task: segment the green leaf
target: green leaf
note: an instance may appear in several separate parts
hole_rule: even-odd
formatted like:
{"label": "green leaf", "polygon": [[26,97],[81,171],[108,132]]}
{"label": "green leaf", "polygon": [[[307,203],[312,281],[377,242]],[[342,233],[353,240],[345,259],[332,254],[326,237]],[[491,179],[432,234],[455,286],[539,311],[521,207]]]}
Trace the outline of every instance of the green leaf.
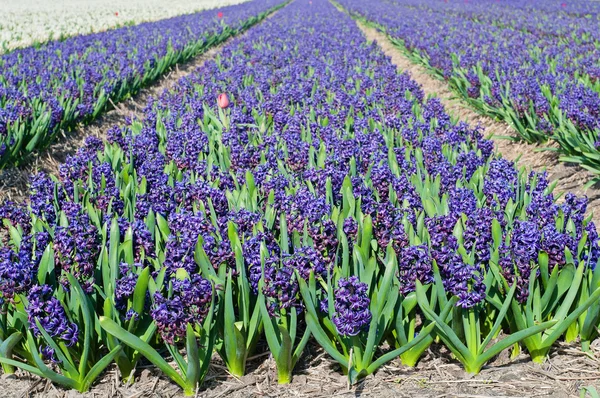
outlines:
{"label": "green leaf", "polygon": [[279,331],[281,338],[281,346],[278,354],[275,358],[277,366],[278,375],[287,379],[289,379],[291,376],[293,366],[292,361],[292,342],[290,338],[289,333],[284,327],[278,325]]}
{"label": "green leaf", "polygon": [[312,334],[320,345],[328,352],[328,354],[342,366],[347,366],[347,358],[337,350],[325,332],[319,324],[319,319],[312,300],[308,286],[304,280],[297,274],[300,289],[306,308],[306,322]]}
{"label": "green leaf", "polygon": [[198,349],[198,345],[196,339],[192,326],[188,322],[186,329],[186,350],[188,358],[187,359],[186,382],[188,388],[195,388],[198,384],[200,377],[200,361]]}
{"label": "green leaf", "polygon": [[121,344],[113,349],[92,367],[89,371],[85,376],[81,382],[82,391],[88,391],[90,387],[93,382],[102,372],[107,367],[111,364],[116,357],[120,353],[122,349]]}
{"label": "green leaf", "polygon": [[103,329],[108,333],[112,335],[128,346],[138,351],[149,361],[157,367],[172,380],[186,390],[187,386],[186,381],[164,360],[158,352],[147,343],[143,341],[138,337],[127,331],[110,319],[105,317],[100,317],[100,323]]}
{"label": "green leaf", "polygon": [[367,368],[367,374],[371,374],[381,366],[417,346],[428,337],[436,326],[436,322],[431,322],[430,324],[422,328],[418,336],[413,339],[409,342],[401,347],[398,348],[383,355],[375,361],[370,364]]}
{"label": "green leaf", "polygon": [[555,324],[557,321],[552,320],[533,326],[521,331],[514,333],[498,342],[488,349],[484,351],[477,358],[477,367],[482,367],[485,363],[505,349],[528,337],[544,331]]}
{"label": "green leaf", "polygon": [[491,340],[496,334],[499,330],[510,306],[513,297],[516,290],[517,285],[518,284],[514,283],[510,290],[497,316],[496,315],[496,320],[492,328],[483,342],[480,346],[478,354],[481,354],[486,351],[488,345]]}

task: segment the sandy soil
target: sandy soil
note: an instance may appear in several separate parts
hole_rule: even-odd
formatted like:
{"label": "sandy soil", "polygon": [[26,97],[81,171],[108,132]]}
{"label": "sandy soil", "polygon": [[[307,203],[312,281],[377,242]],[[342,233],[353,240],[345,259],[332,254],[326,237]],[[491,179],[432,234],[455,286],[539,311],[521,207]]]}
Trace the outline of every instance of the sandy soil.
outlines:
{"label": "sandy soil", "polygon": [[432,76],[426,68],[412,62],[389,40],[385,34],[370,26],[357,22],[369,41],[375,40],[385,53],[400,70],[409,72],[412,78],[420,84],[427,95],[435,96],[441,99],[450,115],[467,122],[472,126],[482,126],[485,135],[493,136],[497,152],[507,159],[514,161],[518,160],[518,165],[538,171],[546,170],[550,180],[558,180],[554,193],[572,192],[580,196],[586,195],[589,199],[588,212],[593,212],[596,225],[600,225],[600,186],[596,185],[586,190],[582,188],[594,175],[590,172],[576,165],[570,165],[559,161],[557,153],[546,151],[540,152],[545,147],[498,138],[504,136],[515,136],[516,132],[508,124],[480,114],[471,108],[454,93],[446,83]]}

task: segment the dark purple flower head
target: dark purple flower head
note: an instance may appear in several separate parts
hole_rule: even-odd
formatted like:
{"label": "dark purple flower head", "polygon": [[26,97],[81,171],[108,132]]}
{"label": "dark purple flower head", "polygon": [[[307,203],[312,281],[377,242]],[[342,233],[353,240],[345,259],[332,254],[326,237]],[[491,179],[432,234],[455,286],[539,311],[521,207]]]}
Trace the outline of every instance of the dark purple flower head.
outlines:
{"label": "dark purple flower head", "polygon": [[484,192],[487,197],[488,204],[492,204],[496,203],[503,208],[510,199],[516,200],[516,194],[515,190],[518,183],[518,173],[513,163],[502,158],[491,160],[489,168],[484,181]]}
{"label": "dark purple flower head", "polygon": [[190,324],[195,327],[202,324],[209,311],[212,300],[212,287],[211,282],[196,274],[189,279],[172,279],[172,286],[173,293],[171,297],[165,297],[159,292],[155,293],[153,306],[150,313],[156,324],[159,332],[164,340],[170,344],[174,344],[186,336],[187,325]]}
{"label": "dark purple flower head", "polygon": [[119,310],[124,312],[127,308],[127,300],[132,297],[136,286],[139,274],[135,271],[136,267],[141,269],[142,265],[138,263],[131,265],[127,263],[120,263],[119,270],[120,277],[116,280],[115,291],[114,293],[115,297],[115,307]]}
{"label": "dark purple flower head", "polygon": [[302,307],[302,301],[299,297],[299,288],[295,273],[294,268],[284,263],[279,266],[276,264],[270,264],[264,268],[264,280],[263,293],[267,301],[267,308],[271,316],[279,316],[282,310],[291,311],[300,311]]}
{"label": "dark purple flower head", "polygon": [[[186,210],[179,212],[170,214],[168,220],[171,233],[166,244],[164,265],[166,266],[169,274],[175,273],[179,268],[183,268],[190,274],[196,273],[198,267],[194,259],[194,252],[199,236],[205,237],[210,235],[215,229],[211,222],[200,213],[195,214]],[[150,240],[147,245],[151,245]]]}
{"label": "dark purple flower head", "polygon": [[539,252],[542,245],[541,240],[542,236],[536,224],[530,221],[526,221],[516,220],[510,235],[510,243],[507,247],[504,243],[500,247],[500,264],[504,277],[511,283],[517,283],[516,299],[522,303],[526,301],[529,294],[529,279],[531,276],[532,264],[537,261]]}
{"label": "dark purple flower head", "polygon": [[313,247],[306,246],[295,249],[294,254],[288,255],[284,254],[282,257],[283,265],[297,271],[304,280],[309,280],[310,272],[313,271],[316,277],[326,277],[327,273],[327,269],[326,264],[320,255],[315,250]]}
{"label": "dark purple flower head", "polygon": [[52,337],[62,339],[69,347],[75,345],[78,340],[78,328],[77,324],[70,322],[62,305],[58,299],[54,297],[52,287],[45,285],[36,285],[31,288],[28,297],[27,311],[29,324],[36,337],[40,337],[41,333],[36,322],[37,321],[44,330]]}
{"label": "dark purple flower head", "polygon": [[400,293],[405,295],[415,290],[415,283],[417,279],[423,284],[427,284],[433,282],[433,275],[432,260],[427,246],[423,245],[417,246],[409,246],[404,248],[398,258],[398,278],[400,282]]}
{"label": "dark purple flower head", "polygon": [[63,210],[69,223],[67,227],[56,227],[55,231],[54,242],[55,261],[57,267],[61,272],[61,276],[60,281],[67,289],[69,284],[67,277],[67,273],[72,274],[80,283],[85,292],[90,293],[93,289],[95,267],[100,249],[101,241],[97,228],[92,223],[89,217],[82,208],[81,205],[70,202],[66,202],[63,206]]}
{"label": "dark purple flower head", "polygon": [[343,230],[347,237],[349,241],[351,241],[355,240],[357,235],[358,229],[358,224],[354,218],[353,217],[349,217],[344,220],[343,226]]}
{"label": "dark purple flower head", "polygon": [[49,239],[47,233],[41,232],[36,234],[36,240],[29,235],[25,235],[22,239],[20,246],[16,252],[9,247],[0,247],[0,296],[4,301],[13,302],[17,294],[26,294],[31,286],[35,283],[39,262]]}
{"label": "dark purple flower head", "polygon": [[368,288],[367,284],[360,282],[357,277],[353,276],[349,278],[340,278],[338,282],[338,287],[334,292],[334,303],[335,313],[333,317],[333,322],[338,332],[344,336],[354,336],[368,328],[371,321],[372,315],[369,309],[370,300],[368,296]]}

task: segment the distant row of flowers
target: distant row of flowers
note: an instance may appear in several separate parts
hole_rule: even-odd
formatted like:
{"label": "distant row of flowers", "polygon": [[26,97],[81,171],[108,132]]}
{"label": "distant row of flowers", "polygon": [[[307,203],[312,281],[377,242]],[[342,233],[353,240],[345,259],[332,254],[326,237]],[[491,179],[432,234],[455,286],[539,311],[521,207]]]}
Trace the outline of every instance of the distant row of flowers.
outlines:
{"label": "distant row of flowers", "polygon": [[118,101],[134,93],[146,84],[154,80],[175,64],[186,60],[221,42],[265,17],[274,8],[283,4],[284,0],[255,0],[247,3],[222,8],[218,13],[212,10],[117,29],[99,33],[69,38],[63,41],[54,41],[40,46],[16,50],[0,57],[0,168],[22,162],[31,151],[46,147],[61,129],[67,130],[74,127],[76,123],[89,121],[97,117],[111,101]]}
{"label": "distant row of flowers", "polygon": [[564,3],[539,1],[504,1],[498,2],[478,1],[452,2],[405,0],[363,2],[359,0],[340,0],[340,4],[354,14],[365,18],[387,32],[395,43],[406,51],[412,59],[427,66],[441,78],[445,79],[472,105],[483,113],[508,122],[518,133],[518,138],[530,142],[557,141],[562,161],[579,164],[598,175],[590,184],[600,180],[600,63],[597,56],[600,45],[600,8],[597,3],[583,2]]}

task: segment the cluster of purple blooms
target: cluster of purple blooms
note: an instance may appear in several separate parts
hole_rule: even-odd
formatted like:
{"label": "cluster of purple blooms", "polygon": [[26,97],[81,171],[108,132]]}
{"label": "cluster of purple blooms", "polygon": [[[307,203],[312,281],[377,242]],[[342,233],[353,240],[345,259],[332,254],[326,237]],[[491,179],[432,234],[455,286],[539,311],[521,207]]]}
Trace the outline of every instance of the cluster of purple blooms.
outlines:
{"label": "cluster of purple blooms", "polygon": [[335,313],[332,320],[338,332],[344,336],[355,336],[368,327],[371,321],[372,316],[369,308],[370,300],[368,296],[368,287],[366,283],[361,283],[357,277],[353,276],[352,277],[339,279],[338,286],[335,290],[334,295],[334,303]]}
{"label": "cluster of purple blooms", "polygon": [[[60,339],[69,347],[74,346],[78,341],[78,337],[79,329],[77,324],[70,321],[59,299],[53,296],[54,292],[54,287],[47,285],[36,285],[31,287],[27,296],[28,303],[27,308],[28,319],[32,330],[36,337],[42,337],[40,326],[51,337]],[[49,345],[44,345],[42,352],[45,358],[55,362],[54,351]]]}
{"label": "cluster of purple blooms", "polygon": [[194,274],[190,279],[172,279],[172,296],[166,298],[162,293],[157,292],[154,297],[154,303],[150,313],[157,326],[158,330],[164,341],[170,344],[174,344],[186,336],[187,325],[202,325],[210,309],[211,303],[213,299],[213,290],[212,283],[198,274]]}

